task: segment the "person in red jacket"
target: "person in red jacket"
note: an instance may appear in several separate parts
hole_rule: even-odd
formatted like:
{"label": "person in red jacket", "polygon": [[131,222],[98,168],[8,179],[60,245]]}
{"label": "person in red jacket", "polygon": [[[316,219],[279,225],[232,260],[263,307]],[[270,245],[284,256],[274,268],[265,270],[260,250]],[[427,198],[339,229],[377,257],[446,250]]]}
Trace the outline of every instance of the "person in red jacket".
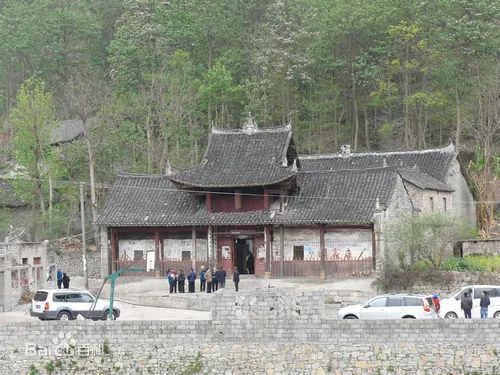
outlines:
{"label": "person in red jacket", "polygon": [[432,295],[432,299],[435,311],[436,311],[436,314],[438,314],[440,310],[440,301],[437,293],[436,293]]}

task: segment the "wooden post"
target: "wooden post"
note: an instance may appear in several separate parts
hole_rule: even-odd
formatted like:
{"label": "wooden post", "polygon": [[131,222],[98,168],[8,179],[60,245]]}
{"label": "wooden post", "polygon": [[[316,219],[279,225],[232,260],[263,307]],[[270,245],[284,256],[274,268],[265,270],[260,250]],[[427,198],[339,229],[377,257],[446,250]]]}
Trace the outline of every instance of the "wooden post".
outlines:
{"label": "wooden post", "polygon": [[212,228],[213,227],[209,226],[207,232],[207,260],[208,266],[209,268],[212,264],[213,258],[213,251],[212,232]]}
{"label": "wooden post", "polygon": [[266,255],[265,262],[265,271],[264,278],[268,279],[271,278],[272,274],[271,263],[271,254],[270,237],[269,226],[265,226],[264,229],[264,242]]}
{"label": "wooden post", "polygon": [[280,276],[283,277],[284,277],[284,225],[281,225],[280,228]]}
{"label": "wooden post", "polygon": [[195,272],[196,272],[196,231],[195,227],[192,227],[192,257],[191,255],[192,263],[192,267]]}
{"label": "wooden post", "polygon": [[325,278],[326,280],[326,265],[325,261],[326,256],[325,239],[325,226],[321,224],[320,229],[320,255],[321,265],[320,278],[324,280]]}
{"label": "wooden post", "polygon": [[208,212],[212,212],[212,206],[211,193],[206,193],[206,207]]}
{"label": "wooden post", "polygon": [[[159,230],[155,230],[154,233],[155,253],[155,274],[158,278],[160,275],[160,235]],[[147,264],[146,267],[147,269]]]}

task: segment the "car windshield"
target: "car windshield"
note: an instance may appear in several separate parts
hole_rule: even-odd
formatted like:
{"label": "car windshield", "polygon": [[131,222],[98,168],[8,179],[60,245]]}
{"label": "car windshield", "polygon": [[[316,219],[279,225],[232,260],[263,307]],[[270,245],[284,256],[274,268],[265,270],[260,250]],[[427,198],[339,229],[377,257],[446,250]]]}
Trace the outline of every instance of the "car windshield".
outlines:
{"label": "car windshield", "polygon": [[41,291],[37,291],[33,299],[38,302],[45,301],[48,295],[48,292]]}
{"label": "car windshield", "polygon": [[386,303],[387,297],[378,297],[380,298],[376,298],[367,303],[366,307],[385,307],[386,305]]}

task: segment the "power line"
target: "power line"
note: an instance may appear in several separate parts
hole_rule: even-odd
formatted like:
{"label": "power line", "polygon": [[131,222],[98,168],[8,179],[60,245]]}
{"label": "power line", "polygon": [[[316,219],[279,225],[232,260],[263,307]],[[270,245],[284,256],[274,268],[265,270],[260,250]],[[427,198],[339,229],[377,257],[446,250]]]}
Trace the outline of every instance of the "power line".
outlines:
{"label": "power line", "polygon": [[[216,195],[234,195],[234,192],[223,192],[215,190],[198,190],[171,188],[149,187],[118,184],[95,183],[96,187],[103,189],[122,188],[159,191],[163,191],[175,193],[208,193]],[[307,195],[283,195],[283,198],[294,199],[312,199],[330,201],[375,201],[377,198],[369,199],[358,197],[330,197]],[[78,186],[81,182],[86,186],[90,187],[89,182],[83,182],[63,180],[51,180],[54,184]],[[12,178],[8,180],[37,181],[47,182],[43,179],[18,178]],[[242,191],[241,196],[264,197],[266,194],[254,193],[243,193]],[[500,201],[473,201],[473,203],[492,204],[499,204]],[[346,169],[335,170],[327,171],[329,173],[346,171]],[[454,200],[455,203],[469,203],[469,201],[459,200]],[[151,178],[156,178],[163,177],[162,175],[152,175]],[[279,195],[270,193],[270,196],[280,197]],[[133,176],[142,177],[141,175],[131,175]],[[144,177],[148,177],[148,175],[143,175]]]}

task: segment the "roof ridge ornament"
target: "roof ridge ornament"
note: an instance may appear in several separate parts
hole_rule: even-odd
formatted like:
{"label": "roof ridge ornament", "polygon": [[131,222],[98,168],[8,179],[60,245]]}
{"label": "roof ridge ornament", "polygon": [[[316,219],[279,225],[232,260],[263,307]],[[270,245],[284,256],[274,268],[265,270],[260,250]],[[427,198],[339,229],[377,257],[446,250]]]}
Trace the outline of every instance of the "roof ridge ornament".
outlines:
{"label": "roof ridge ornament", "polygon": [[380,211],[381,209],[379,198],[377,196],[375,204],[375,209],[376,211]]}
{"label": "roof ridge ornament", "polygon": [[297,161],[297,160],[295,157],[293,163],[292,168],[292,172],[298,172]]}
{"label": "roof ridge ornament", "polygon": [[243,126],[243,130],[245,133],[252,134],[258,131],[259,130],[256,122],[251,113],[252,112],[248,112],[248,115]]}
{"label": "roof ridge ornament", "polygon": [[287,156],[285,156],[282,161],[282,167],[288,167],[288,161],[286,157]]}
{"label": "roof ridge ornament", "polygon": [[388,166],[386,158],[384,157],[382,161],[382,165],[383,167],[387,167]]}
{"label": "roof ridge ornament", "polygon": [[166,175],[172,175],[173,173],[173,171],[169,160],[167,160],[166,163],[166,169],[165,171]]}

